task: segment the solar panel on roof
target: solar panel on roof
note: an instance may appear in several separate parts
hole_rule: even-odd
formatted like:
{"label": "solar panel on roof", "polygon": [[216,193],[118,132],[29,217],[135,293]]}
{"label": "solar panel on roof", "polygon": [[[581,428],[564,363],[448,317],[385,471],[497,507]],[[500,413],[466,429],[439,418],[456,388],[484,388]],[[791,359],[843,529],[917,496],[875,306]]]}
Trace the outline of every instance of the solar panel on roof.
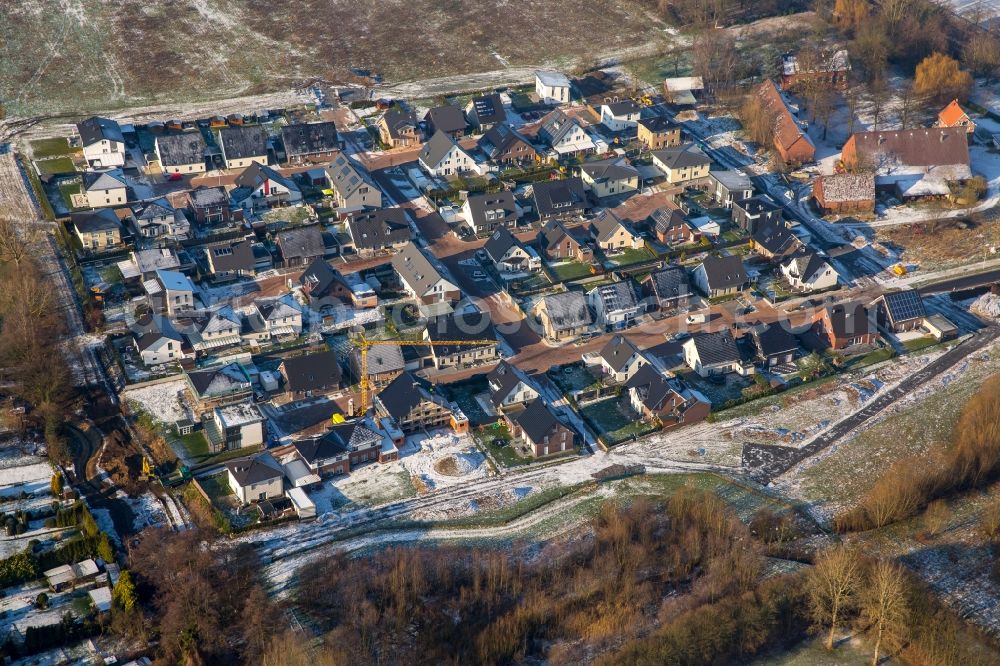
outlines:
{"label": "solar panel on roof", "polygon": [[892,317],[896,320],[906,320],[918,318],[924,316],[925,312],[922,301],[918,292],[910,290],[885,295],[886,303],[890,310]]}

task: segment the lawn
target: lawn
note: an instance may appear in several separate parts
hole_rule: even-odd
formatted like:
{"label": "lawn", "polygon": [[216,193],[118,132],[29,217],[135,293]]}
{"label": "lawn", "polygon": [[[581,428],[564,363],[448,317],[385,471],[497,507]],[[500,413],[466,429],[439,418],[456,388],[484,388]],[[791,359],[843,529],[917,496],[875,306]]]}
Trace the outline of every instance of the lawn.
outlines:
{"label": "lawn", "polygon": [[929,335],[909,340],[903,342],[903,345],[908,352],[915,352],[923,350],[938,344],[938,340],[934,336]]}
{"label": "lawn", "polygon": [[620,253],[608,257],[607,262],[612,265],[620,267],[649,261],[656,259],[656,255],[647,248],[643,247],[638,249],[627,249]]}
{"label": "lawn", "polygon": [[36,160],[65,156],[80,153],[79,149],[75,149],[70,146],[67,138],[63,137],[55,137],[51,138],[39,139],[30,142],[32,154]]}
{"label": "lawn", "polygon": [[555,368],[548,375],[556,385],[566,394],[592,386],[599,380],[584,364],[577,363],[577,364],[568,365]]}
{"label": "lawn", "polygon": [[550,264],[549,268],[555,276],[557,281],[561,282],[573,280],[592,275],[590,264],[577,261],[569,261],[556,264]]}
{"label": "lawn", "polygon": [[[476,442],[482,450],[487,453],[500,465],[507,468],[521,466],[531,463],[534,459],[520,455],[511,444],[511,436],[508,428],[502,421],[498,422],[484,428],[482,432],[475,435]],[[499,439],[503,444],[496,443]]]}
{"label": "lawn", "polygon": [[708,398],[711,402],[714,409],[719,409],[728,402],[743,397],[742,390],[753,384],[752,379],[731,373],[724,376],[724,382],[718,384],[701,377],[692,372],[686,372],[683,376],[685,381]]}
{"label": "lawn", "polygon": [[677,56],[659,54],[630,61],[627,66],[634,76],[642,81],[659,87],[665,78],[669,78],[688,75],[691,71],[690,59],[686,53],[678,52]]}
{"label": "lawn", "polygon": [[72,159],[68,157],[59,157],[59,158],[40,160],[36,161],[35,164],[42,175],[66,173],[72,173],[76,171],[74,163]]}
{"label": "lawn", "polygon": [[591,403],[579,409],[581,416],[601,435],[608,445],[614,445],[633,438],[644,435],[656,430],[655,426],[649,424],[624,413],[620,406],[620,398],[616,396]]}
{"label": "lawn", "polygon": [[81,183],[77,182],[63,182],[59,184],[59,189],[66,208],[73,209],[73,195],[80,193],[82,188]]}
{"label": "lawn", "polygon": [[891,347],[883,347],[863,355],[854,357],[845,363],[844,368],[855,370],[889,360],[895,356],[895,350]]}
{"label": "lawn", "polygon": [[195,431],[187,435],[176,437],[175,442],[185,449],[189,457],[197,463],[203,462],[212,456],[211,455],[207,439],[202,431]]}

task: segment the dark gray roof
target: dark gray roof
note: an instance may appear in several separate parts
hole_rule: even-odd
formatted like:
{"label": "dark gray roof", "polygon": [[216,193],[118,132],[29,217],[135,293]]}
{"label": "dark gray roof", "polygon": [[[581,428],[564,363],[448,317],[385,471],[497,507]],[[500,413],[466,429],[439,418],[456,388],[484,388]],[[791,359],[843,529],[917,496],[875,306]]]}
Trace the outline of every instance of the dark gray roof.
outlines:
{"label": "dark gray roof", "polygon": [[351,215],[348,221],[350,234],[356,247],[364,249],[373,249],[404,242],[411,238],[411,231],[408,224],[405,210],[401,208],[388,208],[373,211],[359,212]]}
{"label": "dark gray roof", "polygon": [[242,270],[247,271],[254,269],[256,260],[249,240],[240,240],[224,245],[206,247],[206,253],[210,256],[214,272],[225,272]]}
{"label": "dark gray roof", "polygon": [[708,286],[712,289],[723,289],[741,286],[749,280],[740,257],[736,255],[728,255],[719,257],[712,256],[706,257],[702,263],[708,282]]}
{"label": "dark gray roof", "polygon": [[467,124],[465,116],[462,110],[455,106],[447,105],[430,108],[424,118],[435,130],[450,133],[462,131],[466,128]]}
{"label": "dark gray roof", "polygon": [[514,246],[523,247],[520,241],[505,227],[498,227],[486,242],[483,248],[486,253],[494,263],[498,262],[504,255],[508,251]]}
{"label": "dark gray roof", "polygon": [[640,112],[641,108],[636,102],[630,99],[628,99],[615,102],[605,103],[604,106],[607,106],[613,115],[617,116]]}
{"label": "dark gray roof", "polygon": [[147,203],[142,207],[136,219],[140,221],[151,220],[162,217],[174,217],[174,209],[165,198],[161,197]]}
{"label": "dark gray roof", "polygon": [[409,242],[393,256],[391,262],[396,271],[417,294],[424,294],[434,283],[444,278],[414,242]]}
{"label": "dark gray roof", "polygon": [[760,329],[753,330],[752,335],[755,344],[760,354],[764,358],[797,350],[799,345],[795,337],[787,328],[787,322],[774,322]]}
{"label": "dark gray roof", "polygon": [[657,233],[666,233],[669,229],[680,226],[686,227],[690,227],[686,216],[680,209],[658,208],[651,213],[648,219],[649,223]]}
{"label": "dark gray roof", "polygon": [[872,317],[862,301],[858,301],[842,303],[828,307],[828,313],[833,334],[838,338],[849,338],[867,335],[874,332],[876,327]]}
{"label": "dark gray roof", "polygon": [[480,124],[495,124],[507,121],[506,113],[501,98],[499,94],[491,94],[473,98],[471,102],[475,115]]}
{"label": "dark gray roof", "polygon": [[647,364],[638,370],[625,384],[625,389],[635,389],[644,405],[651,410],[658,410],[667,398],[674,396],[683,401],[683,397],[680,393],[679,386],[673,383],[651,364]]}
{"label": "dark gray roof", "polygon": [[525,409],[515,416],[514,420],[531,442],[535,443],[543,441],[546,435],[550,435],[555,427],[561,424],[555,415],[542,398],[538,398],[527,405]]}
{"label": "dark gray roof", "polygon": [[289,390],[298,392],[305,391],[322,390],[339,386],[341,379],[341,371],[335,351],[327,350],[283,359],[281,363]]}
{"label": "dark gray roof", "polygon": [[688,143],[679,146],[664,148],[651,153],[662,163],[669,168],[682,168],[710,164],[710,158],[706,155],[693,143]]}
{"label": "dark gray roof", "polygon": [[301,285],[311,284],[309,292],[311,297],[322,298],[335,283],[345,284],[342,276],[338,271],[334,269],[321,257],[317,257],[302,274],[298,280]]}
{"label": "dark gray roof", "polygon": [[200,163],[204,161],[207,145],[201,133],[196,131],[177,134],[166,134],[157,136],[155,140],[162,166],[175,166]]}
{"label": "dark gray roof", "polygon": [[226,126],[219,130],[219,142],[225,159],[229,160],[263,156],[267,155],[268,136],[266,130],[261,125]]}
{"label": "dark gray roof", "polygon": [[578,176],[567,179],[537,182],[533,184],[533,195],[538,213],[542,216],[549,216],[582,213],[587,207],[587,202],[582,181]]}
{"label": "dark gray roof", "polygon": [[349,452],[349,446],[338,436],[325,436],[298,440],[292,443],[296,450],[305,461],[310,464],[315,464],[319,461],[328,460]]}
{"label": "dark gray roof", "polygon": [[639,119],[638,123],[651,132],[656,133],[665,132],[674,129],[679,129],[679,125],[670,120],[664,116],[657,115]]}
{"label": "dark gray roof", "polygon": [[653,272],[647,277],[651,290],[656,297],[662,299],[676,298],[691,294],[687,270],[681,266],[669,266]]}
{"label": "dark gray roof", "polygon": [[281,132],[282,139],[287,157],[298,156],[307,156],[313,154],[330,152],[339,149],[339,139],[336,124],[330,120],[326,122],[295,124],[284,127]]}
{"label": "dark gray roof", "polygon": [[274,479],[283,477],[283,472],[280,467],[272,466],[273,458],[268,454],[264,456],[256,456],[247,460],[240,460],[228,463],[226,467],[240,486],[244,487],[259,483],[270,481]]}
{"label": "dark gray roof", "polygon": [[733,204],[744,211],[752,217],[767,213],[781,210],[781,207],[772,200],[763,196],[756,196],[737,203]]}
{"label": "dark gray roof", "polygon": [[696,334],[690,339],[696,350],[702,365],[707,366],[725,363],[737,362],[741,360],[741,356],[735,340],[728,331],[713,332]]}
{"label": "dark gray roof", "polygon": [[[426,330],[428,338],[433,341],[496,340],[496,334],[489,312],[475,312],[467,313],[453,312],[448,314],[434,317],[427,321]],[[485,345],[478,343],[476,344],[458,344],[454,346],[438,345],[432,347],[432,353],[436,356],[447,356]]]}
{"label": "dark gray roof", "polygon": [[348,158],[344,153],[337,155],[326,171],[331,183],[332,188],[339,192],[342,197],[347,198],[361,186],[376,187],[367,171],[361,166]]}
{"label": "dark gray roof", "polygon": [[248,188],[252,190],[261,186],[265,181],[269,180],[278,183],[291,191],[300,191],[298,185],[290,178],[283,175],[271,167],[254,162],[249,166],[235,179],[235,185],[239,188]]}
{"label": "dark gray roof", "polygon": [[141,351],[143,351],[164,337],[181,343],[182,337],[173,327],[168,318],[146,314],[138,319],[130,328],[137,347]]}
{"label": "dark gray roof", "polygon": [[123,143],[124,139],[119,124],[115,121],[111,119],[96,116],[87,119],[77,124],[77,130],[80,135],[83,146],[88,146],[103,140],[119,142]]}
{"label": "dark gray roof", "polygon": [[560,142],[564,137],[568,133],[574,128],[578,128],[582,129],[582,127],[577,119],[568,115],[559,109],[556,109],[545,116],[539,129],[539,135],[547,141],[549,145],[554,146]]}
{"label": "dark gray roof", "polygon": [[478,143],[479,148],[485,152],[491,159],[509,149],[510,145],[518,141],[522,141],[531,147],[531,142],[505,122],[499,123],[490,128],[480,139]]}
{"label": "dark gray roof", "polygon": [[639,174],[638,170],[622,158],[613,158],[586,163],[581,166],[581,171],[588,174],[594,181],[621,180],[632,178],[638,178]]}
{"label": "dark gray roof", "polygon": [[710,171],[709,176],[723,185],[727,189],[731,191],[752,189],[752,184],[749,176],[739,173],[734,170],[720,170],[718,171]]}
{"label": "dark gray roof", "polygon": [[639,235],[630,225],[619,218],[612,212],[606,209],[597,217],[591,223],[591,232],[597,241],[606,241],[622,227],[633,237],[638,237]]}
{"label": "dark gray roof", "polygon": [[370,428],[364,420],[358,419],[332,426],[323,438],[337,438],[352,450],[360,450],[372,447],[382,442],[383,436]]}
{"label": "dark gray roof", "polygon": [[886,311],[891,321],[895,324],[901,322],[925,317],[926,313],[921,296],[916,290],[910,289],[883,294],[881,298],[885,305]]}
{"label": "dark gray roof", "polygon": [[439,396],[430,393],[426,385],[409,372],[403,372],[380,392],[376,397],[387,413],[394,418],[400,419],[406,416],[423,401],[430,401],[442,405],[447,405],[446,401]]}
{"label": "dark gray roof", "polygon": [[458,145],[450,135],[446,134],[441,130],[437,130],[434,134],[424,145],[419,154],[419,158],[422,162],[430,167],[436,167],[441,160],[445,157],[452,148]]}
{"label": "dark gray roof", "polygon": [[639,349],[627,338],[621,335],[614,335],[606,344],[602,349],[600,353],[601,357],[607,365],[617,372],[624,370],[633,355],[640,353]]}
{"label": "dark gray roof", "polygon": [[591,293],[596,292],[603,303],[605,312],[609,313],[634,309],[639,306],[639,300],[634,283],[630,279],[597,286]]}
{"label": "dark gray roof", "polygon": [[118,218],[112,209],[108,208],[99,209],[71,214],[72,224],[82,233],[97,232],[121,229],[121,224]]}
{"label": "dark gray roof", "polygon": [[546,295],[543,299],[550,321],[555,330],[565,330],[590,325],[593,321],[583,293],[576,291],[568,291],[562,293]]}
{"label": "dark gray roof", "polygon": [[823,257],[815,253],[806,253],[794,257],[787,260],[784,265],[788,266],[788,263],[794,263],[794,270],[800,279],[807,280],[828,264]]}
{"label": "dark gray roof", "polygon": [[495,406],[500,406],[504,400],[518,384],[522,382],[534,388],[530,379],[521,369],[505,361],[501,361],[486,377],[490,388],[491,400]]}
{"label": "dark gray roof", "polygon": [[[405,364],[402,348],[398,345],[375,345],[370,347],[367,354],[368,374],[373,375],[404,370]],[[355,347],[351,352],[360,370],[360,351]]]}
{"label": "dark gray roof", "polygon": [[389,135],[393,138],[398,138],[401,129],[411,127],[415,128],[417,125],[416,115],[411,111],[406,111],[395,108],[385,112],[383,119],[388,129]]}
{"label": "dark gray roof", "polygon": [[242,366],[237,363],[230,363],[224,366],[191,371],[187,373],[187,379],[195,390],[198,397],[212,397],[249,391],[250,387],[250,380]]}
{"label": "dark gray roof", "polygon": [[277,234],[275,241],[281,250],[282,256],[286,261],[290,258],[304,258],[309,259],[317,257],[322,257],[325,253],[325,245],[320,227],[315,225],[283,230]]}
{"label": "dark gray roof", "polygon": [[192,206],[196,208],[202,207],[229,206],[229,196],[223,187],[199,187],[189,193],[189,199]]}
{"label": "dark gray roof", "polygon": [[[467,200],[470,211],[472,225],[477,229],[494,225],[506,225],[515,222],[519,216],[514,194],[507,190],[495,193],[485,193],[470,195]],[[500,219],[486,220],[487,211],[502,211],[503,215]]]}
{"label": "dark gray roof", "polygon": [[799,242],[797,238],[786,225],[773,221],[768,221],[754,232],[751,237],[756,244],[773,254],[780,254],[786,252]]}
{"label": "dark gray roof", "polygon": [[113,169],[105,171],[89,171],[84,173],[82,177],[82,182],[84,190],[107,190],[127,187],[123,172],[119,169]]}

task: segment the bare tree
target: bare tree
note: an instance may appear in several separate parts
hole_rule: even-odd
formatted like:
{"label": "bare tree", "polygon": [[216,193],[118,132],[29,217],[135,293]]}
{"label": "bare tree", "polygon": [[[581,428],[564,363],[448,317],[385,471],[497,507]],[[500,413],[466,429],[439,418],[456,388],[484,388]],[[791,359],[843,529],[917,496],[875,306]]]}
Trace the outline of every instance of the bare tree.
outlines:
{"label": "bare tree", "polygon": [[820,627],[829,625],[829,632],[824,644],[828,650],[832,650],[838,625],[844,614],[854,606],[859,585],[861,581],[861,570],[857,553],[843,547],[835,547],[825,551],[818,556],[814,567],[810,570],[808,592],[812,614],[815,621]]}
{"label": "bare tree", "polygon": [[867,84],[866,88],[867,96],[873,121],[871,130],[878,131],[879,122],[882,118],[890,97],[890,92],[883,79],[874,79]]}
{"label": "bare tree", "polygon": [[1000,69],[1000,39],[984,32],[975,32],[968,40],[963,48],[962,55],[963,64],[975,75],[990,78],[995,77]]}
{"label": "bare tree", "polygon": [[883,644],[887,642],[896,646],[904,639],[909,620],[909,610],[905,577],[901,567],[890,562],[879,561],[871,569],[860,598],[861,615],[874,639],[872,665],[877,666]]}

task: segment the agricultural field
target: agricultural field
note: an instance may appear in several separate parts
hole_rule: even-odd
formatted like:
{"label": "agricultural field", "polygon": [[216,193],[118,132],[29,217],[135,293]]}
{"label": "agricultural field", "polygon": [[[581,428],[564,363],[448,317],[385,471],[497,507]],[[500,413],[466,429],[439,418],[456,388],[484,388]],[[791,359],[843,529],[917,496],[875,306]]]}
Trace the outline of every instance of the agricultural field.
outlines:
{"label": "agricultural field", "polygon": [[[7,3],[0,29],[5,66],[0,73],[0,98],[6,101],[10,115],[80,113],[145,104],[170,104],[286,90],[316,79],[345,80],[353,66],[377,71],[390,83],[491,71],[552,65],[566,67],[653,45],[653,51],[665,41],[659,21],[638,2],[568,0],[564,2],[472,3],[401,0],[290,4],[276,14],[261,0],[178,0],[153,4],[138,0],[41,0],[29,3]],[[599,23],[614,26],[614,30],[590,31],[589,26]],[[400,39],[399,26],[416,26]],[[446,89],[456,83],[438,80]]]}

